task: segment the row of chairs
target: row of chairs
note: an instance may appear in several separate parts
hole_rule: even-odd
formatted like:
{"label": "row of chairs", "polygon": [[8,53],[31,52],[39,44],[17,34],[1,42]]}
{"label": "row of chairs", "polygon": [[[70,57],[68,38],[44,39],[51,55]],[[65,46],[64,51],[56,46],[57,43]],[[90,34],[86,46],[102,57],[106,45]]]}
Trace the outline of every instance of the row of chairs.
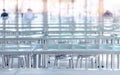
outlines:
{"label": "row of chairs", "polygon": [[[29,55],[18,55],[14,54],[16,55],[1,55],[1,68],[96,68],[98,67],[94,65],[96,61],[95,58],[96,60],[96,56],[88,55],[70,55],[60,54],[46,55],[42,54],[44,55],[35,55],[37,54]],[[84,65],[86,66],[83,66]]]}
{"label": "row of chairs", "polygon": [[16,55],[16,53],[10,54],[11,53],[8,53],[0,55],[0,68],[10,68],[8,69],[15,68],[56,68],[75,69],[102,69],[102,68],[109,69],[107,68],[112,69],[120,69],[120,55],[118,54],[92,54],[94,55],[90,54],[53,54],[55,53],[51,54],[42,54],[32,53],[24,54],[26,53],[21,54],[17,53]]}

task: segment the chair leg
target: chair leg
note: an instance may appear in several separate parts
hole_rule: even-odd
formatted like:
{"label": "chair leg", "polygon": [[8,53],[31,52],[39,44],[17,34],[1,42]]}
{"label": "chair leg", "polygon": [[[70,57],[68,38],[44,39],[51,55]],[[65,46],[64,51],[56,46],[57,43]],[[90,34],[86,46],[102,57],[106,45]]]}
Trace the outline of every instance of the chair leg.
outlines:
{"label": "chair leg", "polygon": [[2,56],[2,68],[5,68],[6,66],[5,56],[3,54]]}
{"label": "chair leg", "polygon": [[73,59],[72,57],[70,60],[69,58],[69,68],[74,68]]}
{"label": "chair leg", "polygon": [[55,58],[54,65],[55,67],[58,66],[58,60],[59,59]]}
{"label": "chair leg", "polygon": [[76,68],[78,68],[79,57],[78,59],[77,57],[76,64]]}
{"label": "chair leg", "polygon": [[8,60],[8,66],[9,68],[13,68],[13,61],[14,59],[10,57]]}

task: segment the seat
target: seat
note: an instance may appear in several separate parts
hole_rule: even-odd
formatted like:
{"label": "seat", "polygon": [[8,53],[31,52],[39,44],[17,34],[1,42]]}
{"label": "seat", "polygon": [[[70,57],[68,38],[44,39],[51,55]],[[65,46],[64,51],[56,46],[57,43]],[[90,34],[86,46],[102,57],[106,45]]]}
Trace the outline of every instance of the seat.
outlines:
{"label": "seat", "polygon": [[3,55],[2,60],[4,63],[3,65],[5,69],[5,67],[12,68],[26,68],[27,66],[27,60],[25,59],[27,59],[26,55]]}
{"label": "seat", "polygon": [[[73,68],[74,67],[73,60],[72,56],[71,55],[67,55],[61,54],[59,55],[55,55],[54,66],[58,68],[63,68],[61,67],[67,68]],[[67,62],[66,63],[66,61],[67,61]],[[67,66],[67,64],[68,64],[68,65]],[[65,66],[66,66],[67,67],[65,67]]]}
{"label": "seat", "polygon": [[94,68],[95,62],[95,56],[89,55],[78,55],[76,61],[76,68],[82,68],[86,69],[90,68]]}

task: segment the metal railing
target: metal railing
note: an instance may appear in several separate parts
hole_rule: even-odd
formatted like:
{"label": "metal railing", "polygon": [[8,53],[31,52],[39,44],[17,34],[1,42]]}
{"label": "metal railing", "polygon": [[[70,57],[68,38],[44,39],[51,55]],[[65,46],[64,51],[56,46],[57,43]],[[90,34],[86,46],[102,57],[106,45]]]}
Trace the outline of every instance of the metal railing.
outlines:
{"label": "metal railing", "polygon": [[[86,69],[90,68],[91,69],[98,69],[102,68],[109,69],[115,68],[119,69],[119,63],[115,63],[120,60],[119,59],[120,42],[119,31],[120,26],[119,23],[107,22],[98,22],[100,21],[94,22],[86,22],[85,20],[85,23],[80,21],[81,22],[75,22],[72,26],[69,22],[57,23],[52,23],[47,20],[46,24],[46,20],[37,22],[35,21],[33,22],[31,27],[22,27],[22,23],[20,19],[17,23],[15,22],[8,22],[5,24],[0,23],[1,28],[0,29],[0,45],[1,63],[1,67],[6,68],[12,68],[16,67],[15,65],[17,64],[17,68],[47,68],[52,67],[63,68],[61,67],[70,68],[78,68],[82,69],[82,68]],[[114,66],[112,60],[116,60],[114,62]],[[102,26],[99,25],[103,24],[102,25]],[[110,52],[114,51],[113,52],[113,53]],[[105,58],[105,59],[102,58],[106,57]],[[90,51],[93,50],[95,51]],[[104,65],[102,64],[105,63]]]}

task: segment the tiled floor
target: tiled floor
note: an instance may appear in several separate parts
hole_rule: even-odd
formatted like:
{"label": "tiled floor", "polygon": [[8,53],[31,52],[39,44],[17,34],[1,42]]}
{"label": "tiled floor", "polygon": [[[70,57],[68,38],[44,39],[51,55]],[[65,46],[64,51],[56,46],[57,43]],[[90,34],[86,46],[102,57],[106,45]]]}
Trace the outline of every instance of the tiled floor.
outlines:
{"label": "tiled floor", "polygon": [[120,71],[118,70],[76,70],[66,69],[68,70],[62,69],[10,69],[12,70],[4,69],[0,69],[0,75],[119,75],[120,73]]}

